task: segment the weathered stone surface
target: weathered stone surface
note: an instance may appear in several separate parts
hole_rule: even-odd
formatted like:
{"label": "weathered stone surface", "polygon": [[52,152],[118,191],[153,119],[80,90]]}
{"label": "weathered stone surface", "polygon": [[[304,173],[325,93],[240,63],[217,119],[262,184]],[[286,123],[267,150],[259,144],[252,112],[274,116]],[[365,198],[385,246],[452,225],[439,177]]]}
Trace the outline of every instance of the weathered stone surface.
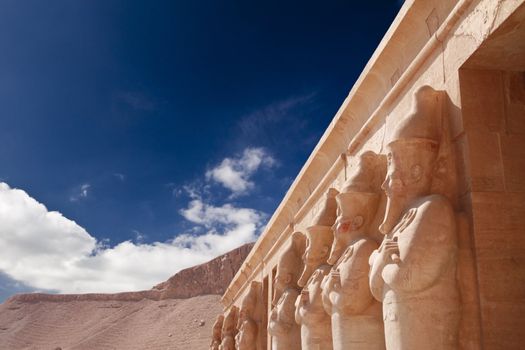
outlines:
{"label": "weathered stone surface", "polygon": [[385,237],[380,247],[371,255],[370,287],[375,298],[383,303],[383,316],[387,349],[457,349],[460,317],[459,290],[456,278],[458,247],[455,213],[449,199],[440,193],[433,192],[433,183],[441,174],[441,163],[445,164],[449,154],[440,151],[446,149],[447,132],[439,104],[442,100],[443,93],[424,85],[414,95],[414,108],[396,127],[387,146],[388,171],[383,187],[389,200],[381,229]]}
{"label": "weathered stone surface", "polygon": [[385,157],[369,151],[361,155],[356,170],[344,184],[341,193],[336,196],[338,207],[338,214],[336,222],[333,227],[334,237],[329,263],[334,265],[328,276],[323,280],[323,303],[325,310],[331,317],[333,345],[335,350],[352,349],[375,350],[383,350],[385,346],[381,306],[373,297],[368,285],[369,265],[370,254],[378,247],[377,243],[370,235],[371,224],[374,220],[380,199],[380,185],[387,169]]}
{"label": "weathered stone surface", "polygon": [[237,326],[238,332],[235,338],[236,350],[261,350],[261,342],[259,338],[260,331],[263,326],[262,324],[263,314],[262,286],[260,282],[253,281],[250,286],[248,293],[243,299],[239,313],[238,325]]}
{"label": "weathered stone surface", "polygon": [[210,294],[223,294],[230,282],[237,272],[253,246],[253,242],[235,249],[204,264],[189,268],[181,271],[166,281],[154,287],[153,291],[160,291],[160,299],[177,298],[186,298],[197,295]]}
{"label": "weathered stone surface", "polygon": [[273,306],[270,317],[268,327],[268,331],[272,338],[272,350],[301,350],[301,332],[300,327],[295,320],[295,302],[300,293],[300,288],[297,283],[301,272],[303,268],[302,257],[305,252],[306,246],[306,238],[304,234],[300,232],[294,232],[285,251],[280,257],[274,282],[274,291]]}
{"label": "weathered stone surface", "polygon": [[327,264],[334,238],[331,228],[337,218],[337,204],[335,198],[339,192],[331,187],[326,194],[322,209],[313,221],[313,225],[307,228],[306,233],[308,243],[303,258],[304,268],[297,285],[304,287],[295,304],[296,309],[295,316],[296,322],[301,325],[301,349],[306,350],[324,349],[329,350],[333,348],[330,316],[324,311],[322,300],[322,283],[325,276],[330,272],[331,266]]}
{"label": "weathered stone surface", "polygon": [[236,336],[238,331],[237,327],[239,312],[238,314],[239,309],[235,306],[232,306],[226,313],[224,319],[222,330],[222,336],[221,345],[219,346],[219,350],[236,350]]}
{"label": "weathered stone surface", "polygon": [[218,315],[212,329],[212,339],[210,345],[210,350],[219,350],[222,338],[222,328],[224,320],[224,317],[221,313],[220,315]]}

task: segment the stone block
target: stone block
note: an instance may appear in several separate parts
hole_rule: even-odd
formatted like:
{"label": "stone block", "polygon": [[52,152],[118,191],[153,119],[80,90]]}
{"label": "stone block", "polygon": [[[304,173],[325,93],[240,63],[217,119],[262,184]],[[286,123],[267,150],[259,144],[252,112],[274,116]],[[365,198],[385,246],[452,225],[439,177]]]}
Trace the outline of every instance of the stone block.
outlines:
{"label": "stone block", "polygon": [[476,253],[478,260],[478,275],[481,299],[487,301],[494,301],[503,302],[514,301],[518,303],[525,300],[525,238],[522,231],[516,230],[506,231],[487,231],[483,230],[475,232],[476,238]]}
{"label": "stone block", "polygon": [[503,191],[504,187],[503,168],[501,160],[499,136],[498,133],[482,131],[467,131],[467,140],[469,152],[470,168],[470,188],[473,192],[482,191]]}
{"label": "stone block", "polygon": [[461,80],[461,93],[463,113],[464,127],[466,131],[477,130],[495,132],[503,131],[505,123],[504,112],[504,103],[503,82],[501,72],[494,70],[463,70],[460,72]]}
{"label": "stone block", "polygon": [[505,185],[505,190],[512,192],[525,192],[525,137],[522,135],[513,134],[511,135],[501,135],[501,154],[503,165]]}
{"label": "stone block", "polygon": [[474,228],[474,232],[478,232],[484,230],[494,231],[515,230],[522,230],[525,226],[525,208],[523,204],[525,201],[525,194],[521,193],[506,193],[502,192],[498,193],[484,192],[474,192],[472,195],[472,204]]}
{"label": "stone block", "polygon": [[525,134],[525,72],[506,72],[504,76],[505,84],[506,106],[505,104],[506,120],[506,128],[508,133],[523,135]]}
{"label": "stone block", "polygon": [[525,305],[523,302],[519,303],[511,302],[490,302],[483,303],[482,314],[483,349],[490,350],[500,350],[523,349],[523,338],[522,325],[525,324]]}

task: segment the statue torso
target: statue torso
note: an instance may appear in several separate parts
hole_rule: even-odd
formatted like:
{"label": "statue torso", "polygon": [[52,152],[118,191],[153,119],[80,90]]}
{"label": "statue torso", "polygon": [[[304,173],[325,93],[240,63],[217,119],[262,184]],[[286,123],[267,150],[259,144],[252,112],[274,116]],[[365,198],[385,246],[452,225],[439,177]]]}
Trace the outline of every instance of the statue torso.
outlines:
{"label": "statue torso", "polygon": [[371,253],[377,247],[377,243],[365,235],[351,244],[345,251],[337,263],[333,268],[331,273],[336,272],[340,277],[340,287],[332,287],[330,283],[325,283],[324,295],[325,307],[331,314],[333,342],[334,350],[352,349],[381,350],[385,348],[381,305],[372,297],[368,284],[369,265],[368,260]]}
{"label": "statue torso", "polygon": [[287,288],[283,293],[271,313],[268,328],[269,333],[272,337],[272,349],[277,350],[301,350],[301,342],[300,327],[295,320],[295,303],[300,293],[294,288]]}
{"label": "statue torso", "polygon": [[329,315],[324,311],[322,300],[322,283],[324,278],[329,272],[331,267],[328,265],[322,265],[316,269],[308,281],[307,285],[302,289],[308,292],[308,297],[306,301],[302,300],[302,295],[299,296],[296,303],[296,321],[301,324],[301,335],[302,349],[305,350],[321,348],[328,350],[332,349],[331,321]]}
{"label": "statue torso", "polygon": [[417,348],[434,349],[457,349],[457,325],[459,318],[459,300],[456,276],[456,264],[457,242],[454,212],[446,198],[438,195],[433,195],[418,199],[407,209],[399,222],[387,236],[389,238],[397,237],[400,262],[386,264],[381,272],[384,281],[383,292],[383,315],[388,349],[413,349]]}

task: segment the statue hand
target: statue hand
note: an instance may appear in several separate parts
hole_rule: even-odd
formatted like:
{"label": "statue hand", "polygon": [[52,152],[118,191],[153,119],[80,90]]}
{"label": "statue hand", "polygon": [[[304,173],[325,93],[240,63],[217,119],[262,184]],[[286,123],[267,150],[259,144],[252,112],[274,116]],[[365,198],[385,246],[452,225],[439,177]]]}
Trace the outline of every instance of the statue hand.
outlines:
{"label": "statue hand", "polygon": [[381,244],[378,250],[378,257],[382,265],[386,264],[390,262],[398,263],[400,262],[399,255],[399,247],[397,241],[397,237],[392,238],[394,239],[385,238]]}
{"label": "statue hand", "polygon": [[339,292],[341,288],[341,281],[340,272],[335,270],[332,270],[329,275],[330,289],[336,292]]}

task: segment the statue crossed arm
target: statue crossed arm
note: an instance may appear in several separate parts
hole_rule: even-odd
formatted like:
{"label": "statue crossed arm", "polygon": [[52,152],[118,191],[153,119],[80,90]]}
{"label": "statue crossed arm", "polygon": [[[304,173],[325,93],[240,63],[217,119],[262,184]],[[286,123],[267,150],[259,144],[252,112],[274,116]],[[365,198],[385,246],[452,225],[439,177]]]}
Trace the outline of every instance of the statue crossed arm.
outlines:
{"label": "statue crossed arm", "polygon": [[343,271],[338,273],[334,270],[323,280],[323,288],[326,292],[323,295],[323,304],[327,312],[331,313],[332,305],[350,315],[362,313],[365,309],[369,307],[373,299],[369,289],[368,276],[368,258],[378,245],[371,239],[361,239],[360,241],[347,249],[338,264]]}
{"label": "statue crossed arm", "polygon": [[[457,249],[454,214],[447,199],[439,195],[431,195],[420,201],[413,222],[407,227],[403,233],[393,233],[394,237],[398,237],[398,242],[389,242],[388,235],[386,239],[386,253],[381,257],[377,256],[372,269],[372,274],[381,273],[381,278],[393,289],[402,292],[415,292],[424,290],[434,285],[451,264],[456,254]],[[392,249],[387,248],[397,246],[400,261],[396,264],[392,260]],[[372,280],[378,280],[378,276],[372,276]]]}

